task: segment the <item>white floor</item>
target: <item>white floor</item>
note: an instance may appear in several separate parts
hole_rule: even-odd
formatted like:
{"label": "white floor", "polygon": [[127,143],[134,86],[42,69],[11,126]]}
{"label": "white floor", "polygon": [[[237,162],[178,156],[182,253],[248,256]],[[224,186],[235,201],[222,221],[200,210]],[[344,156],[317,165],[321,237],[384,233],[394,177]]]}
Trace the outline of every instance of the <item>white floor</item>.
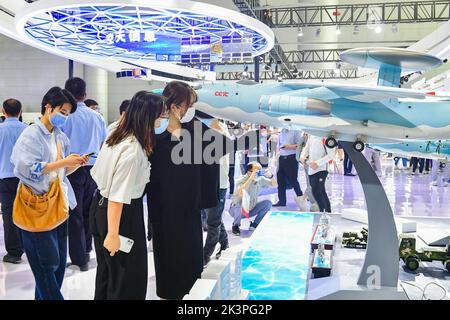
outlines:
{"label": "white floor", "polygon": [[[22,256],[22,263],[17,265],[0,262],[0,300],[30,300],[34,299],[34,279],[25,254]],[[86,272],[80,272],[78,268],[73,266],[67,267],[62,290],[64,298],[70,300],[92,300],[94,296],[96,268],[95,252],[91,252],[90,270]],[[241,237],[236,236],[231,233],[232,218],[228,214],[224,214],[225,223],[229,236],[230,246],[237,246],[242,245],[249,241],[251,233],[248,229],[249,221],[242,221],[242,233]],[[148,252],[148,280],[147,299],[151,300],[155,299],[159,299],[156,295],[155,273],[154,268],[153,255],[151,249],[151,243],[150,241]],[[3,232],[2,227],[0,227],[0,258],[6,254],[4,247]],[[204,233],[204,240],[206,237],[206,233]],[[0,226],[3,226],[2,222],[0,222]]]}
{"label": "white floor", "polygon": [[[381,179],[386,188],[387,194],[396,215],[410,218],[422,216],[426,216],[430,222],[434,222],[433,228],[444,227],[440,222],[450,217],[450,203],[449,199],[450,187],[444,188],[429,187],[430,177],[423,175],[411,177],[407,170],[393,171],[392,160],[384,160],[383,165],[383,175]],[[20,299],[27,300],[34,299],[34,279],[24,254],[22,263],[18,265],[6,264],[0,261],[0,299]],[[327,184],[333,211],[337,213],[346,208],[356,208],[365,209],[364,198],[358,177],[344,177],[340,174],[331,174]],[[65,298],[71,300],[78,299],[93,300],[96,269],[95,254],[91,253],[90,271],[80,272],[75,266],[67,269],[62,291]],[[356,278],[365,253],[361,250],[351,251],[346,250],[338,250],[335,259],[338,263],[334,272],[349,275]],[[427,279],[439,278],[450,290],[450,279],[449,274],[443,271],[441,266],[433,264],[425,264],[418,273],[414,274],[401,272],[401,280],[413,280],[422,275]],[[248,230],[249,220],[243,219],[241,229],[241,238],[230,233],[232,219],[225,211],[223,218],[228,233],[231,246],[247,245],[252,234]],[[156,299],[155,277],[152,252],[149,247],[148,259],[149,271],[147,299]],[[297,210],[294,200],[293,191],[289,189],[287,207],[282,209],[289,211]],[[356,223],[341,222],[339,231],[360,229],[361,225]],[[6,254],[4,247],[2,222],[0,225],[0,258]],[[278,197],[273,193],[261,197],[276,202]],[[300,183],[303,190],[305,185],[304,173],[300,170]],[[450,228],[450,224],[445,223],[446,229]],[[228,209],[229,199],[226,206]]]}

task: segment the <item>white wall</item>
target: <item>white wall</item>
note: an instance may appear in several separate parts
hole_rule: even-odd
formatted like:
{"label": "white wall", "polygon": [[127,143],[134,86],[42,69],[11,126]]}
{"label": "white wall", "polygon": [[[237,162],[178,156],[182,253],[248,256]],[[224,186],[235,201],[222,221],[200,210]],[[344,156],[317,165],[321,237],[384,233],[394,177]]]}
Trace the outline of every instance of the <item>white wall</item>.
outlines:
{"label": "white wall", "polygon": [[[40,112],[40,104],[43,96],[50,87],[57,85],[63,87],[68,75],[68,60],[58,57],[23,44],[0,34],[0,103],[9,98],[15,98],[21,101],[25,112]],[[115,121],[119,115],[119,107],[122,100],[131,98],[138,90],[149,90],[163,87],[164,83],[153,81],[152,82],[125,78],[116,78],[115,74],[81,64],[74,63],[74,75],[85,79],[87,83],[87,95],[98,102],[108,123]]]}
{"label": "white wall", "polygon": [[157,88],[163,88],[165,83],[154,81],[145,81],[126,78],[116,78],[115,74],[109,72],[108,77],[108,118],[110,123],[116,120],[119,116],[119,107],[122,101],[126,99],[131,99],[133,95],[137,92],[141,90],[151,90]]}
{"label": "white wall", "polygon": [[[68,75],[68,60],[54,56],[11,39],[0,34],[0,103],[9,98],[15,98],[21,101],[25,112],[40,112],[40,105],[43,95],[53,86],[59,86],[63,87]],[[74,69],[75,75],[79,76],[83,74],[83,66],[76,63]]]}

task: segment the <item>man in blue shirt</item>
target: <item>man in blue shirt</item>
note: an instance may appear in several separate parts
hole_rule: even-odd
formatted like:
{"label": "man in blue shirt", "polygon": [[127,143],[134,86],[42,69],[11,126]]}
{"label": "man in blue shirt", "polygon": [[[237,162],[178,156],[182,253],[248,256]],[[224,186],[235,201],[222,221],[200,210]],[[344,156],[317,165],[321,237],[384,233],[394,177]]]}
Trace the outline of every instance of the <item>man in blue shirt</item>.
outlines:
{"label": "man in blue shirt", "polygon": [[[87,165],[79,169],[68,177],[74,190],[77,203],[77,207],[70,211],[69,224],[69,254],[72,264],[78,266],[81,271],[87,271],[90,258],[89,254],[92,249],[92,237],[89,226],[89,209],[97,186],[91,176],[90,171],[96,160],[95,154],[90,159]],[[77,111],[69,117],[63,130],[70,141],[70,153],[74,153],[82,155],[93,153],[97,154],[106,138],[106,126],[103,117],[97,112],[88,107],[84,102],[86,97],[86,85],[85,81],[76,77],[67,80],[65,84],[65,89],[72,93],[77,101]]]}
{"label": "man in blue shirt", "polygon": [[286,195],[287,183],[295,190],[296,196],[295,201],[299,207],[300,211],[306,211],[306,204],[298,180],[298,161],[296,157],[297,150],[302,141],[302,135],[300,131],[292,130],[287,128],[283,128],[279,135],[278,146],[279,153],[277,177],[278,185],[278,202],[273,206],[277,207],[277,206],[281,207],[286,206]]}
{"label": "man in blue shirt", "polygon": [[7,99],[3,104],[2,112],[5,117],[5,121],[0,126],[0,201],[2,209],[4,233],[4,240],[7,253],[3,258],[4,262],[12,263],[16,264],[21,262],[21,257],[23,253],[22,241],[20,231],[14,224],[12,218],[13,205],[19,183],[19,179],[14,174],[14,167],[10,160],[12,150],[17,140],[27,125],[19,121],[22,110],[21,103],[15,99]]}

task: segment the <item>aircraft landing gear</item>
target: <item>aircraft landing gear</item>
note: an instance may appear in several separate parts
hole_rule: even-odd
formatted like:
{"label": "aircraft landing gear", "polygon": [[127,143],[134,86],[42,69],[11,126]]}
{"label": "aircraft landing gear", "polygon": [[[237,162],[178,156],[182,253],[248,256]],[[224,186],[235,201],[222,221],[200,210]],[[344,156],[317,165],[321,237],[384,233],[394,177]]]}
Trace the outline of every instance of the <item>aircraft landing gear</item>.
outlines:
{"label": "aircraft landing gear", "polygon": [[361,141],[358,140],[353,143],[353,149],[358,152],[362,152],[364,150],[365,146],[365,144]]}
{"label": "aircraft landing gear", "polygon": [[336,147],[338,144],[335,138],[331,136],[332,137],[328,137],[325,141],[325,143],[326,147],[331,149]]}

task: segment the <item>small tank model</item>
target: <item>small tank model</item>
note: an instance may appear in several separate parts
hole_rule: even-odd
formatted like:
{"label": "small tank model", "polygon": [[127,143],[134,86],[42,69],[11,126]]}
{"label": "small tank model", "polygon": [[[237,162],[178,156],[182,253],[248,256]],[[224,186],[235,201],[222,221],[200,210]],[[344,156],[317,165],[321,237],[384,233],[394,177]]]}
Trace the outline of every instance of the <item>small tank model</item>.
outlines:
{"label": "small tank model", "polygon": [[363,229],[359,232],[343,232],[342,241],[342,246],[346,248],[366,249],[367,245],[368,237],[368,229],[366,228],[361,228]]}

